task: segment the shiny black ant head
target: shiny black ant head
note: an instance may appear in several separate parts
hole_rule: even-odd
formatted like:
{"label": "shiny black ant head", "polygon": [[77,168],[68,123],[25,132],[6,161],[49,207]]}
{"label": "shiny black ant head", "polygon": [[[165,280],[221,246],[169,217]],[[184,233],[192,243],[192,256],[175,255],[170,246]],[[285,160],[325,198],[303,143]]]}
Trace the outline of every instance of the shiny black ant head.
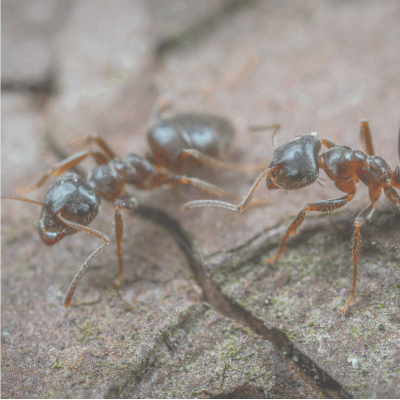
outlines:
{"label": "shiny black ant head", "polygon": [[293,190],[305,187],[315,182],[319,175],[318,158],[318,153],[321,147],[321,142],[317,137],[315,132],[310,135],[297,136],[284,145],[277,148],[274,152],[272,161],[268,167],[279,167],[269,175],[267,179],[267,189],[280,189]]}
{"label": "shiny black ant head", "polygon": [[39,233],[44,243],[48,245],[52,245],[60,240],[67,235],[77,232],[77,230],[63,223],[56,215],[57,213],[61,214],[63,218],[84,226],[90,224],[97,215],[100,208],[100,199],[94,190],[84,182],[79,179],[78,175],[71,173],[67,173],[60,178],[51,185],[46,195],[43,205],[43,209],[41,217],[39,221]]}

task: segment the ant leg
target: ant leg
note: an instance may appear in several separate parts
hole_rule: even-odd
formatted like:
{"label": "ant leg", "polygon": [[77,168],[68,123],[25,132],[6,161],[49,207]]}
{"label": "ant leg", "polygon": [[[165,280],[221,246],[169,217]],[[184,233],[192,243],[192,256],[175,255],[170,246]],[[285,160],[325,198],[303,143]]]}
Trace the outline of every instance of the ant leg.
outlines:
{"label": "ant leg", "polygon": [[263,171],[253,184],[250,190],[243,200],[237,205],[232,204],[227,202],[215,200],[204,200],[192,201],[187,203],[182,206],[182,212],[190,208],[200,207],[205,206],[214,206],[221,207],[236,211],[243,211],[250,203],[256,189],[263,179],[267,176],[272,172],[280,169],[281,167],[279,165],[272,168],[268,168],[267,170]]}
{"label": "ant leg", "polygon": [[222,168],[239,171],[246,172],[250,172],[259,170],[267,167],[269,165],[263,164],[256,164],[240,165],[223,161],[218,159],[218,158],[207,155],[197,150],[193,149],[184,149],[177,159],[175,163],[173,163],[177,165],[189,156],[191,156],[198,161],[211,167],[212,168]]}
{"label": "ant leg", "polygon": [[79,145],[77,146],[82,146],[90,144],[94,142],[100,147],[109,158],[109,159],[113,159],[118,158],[114,151],[112,151],[110,147],[103,138],[100,137],[96,135],[90,135],[82,140],[73,141]]}
{"label": "ant leg", "polygon": [[384,188],[384,192],[387,198],[393,203],[400,209],[400,197],[395,190],[391,187],[386,187],[388,188]]}
{"label": "ant leg", "polygon": [[[354,222],[354,231],[352,239],[353,245],[352,253],[352,257],[354,265],[353,282],[351,291],[350,296],[342,311],[344,314],[351,303],[353,298],[356,285],[357,269],[359,254],[360,241],[361,239],[360,230],[361,226],[371,218],[375,209],[375,202],[373,201],[358,214]],[[380,195],[380,188],[379,190],[378,190]]]}
{"label": "ant leg", "polygon": [[75,290],[82,276],[85,272],[89,266],[89,262],[99,253],[104,250],[108,243],[110,239],[106,235],[96,230],[74,222],[66,219],[61,215],[61,210],[55,215],[60,221],[69,226],[75,229],[85,232],[89,234],[97,237],[104,241],[96,250],[89,255],[76,274],[73,279],[70,285],[65,298],[64,303],[66,309],[70,304]]}
{"label": "ant leg", "polygon": [[94,157],[94,158],[98,164],[106,164],[109,160],[105,155],[99,152],[88,151],[84,151],[71,156],[59,163],[58,163],[43,176],[37,184],[31,187],[17,190],[19,193],[23,194],[37,189],[42,186],[45,182],[50,176],[54,175],[58,176],[65,171],[74,167],[80,162],[87,157],[90,156]]}
{"label": "ant leg", "polygon": [[119,262],[119,271],[117,279],[114,281],[114,285],[118,287],[121,283],[123,274],[124,266],[122,254],[123,232],[123,223],[122,216],[119,209],[123,208],[131,210],[136,210],[138,203],[135,198],[127,197],[122,198],[118,199],[114,202],[115,215],[116,231],[117,251]]}
{"label": "ant leg", "polygon": [[287,240],[290,235],[294,235],[299,227],[302,223],[304,219],[307,212],[312,211],[316,211],[323,212],[332,211],[338,209],[342,207],[352,200],[355,194],[355,185],[354,187],[354,191],[340,198],[331,199],[307,204],[303,210],[298,214],[287,230],[287,231],[281,242],[280,248],[277,254],[266,262],[269,263],[276,261],[281,255],[285,249],[285,245]]}
{"label": "ant leg", "polygon": [[361,123],[360,135],[367,155],[371,156],[375,155],[372,141],[371,134],[368,122],[366,120],[362,120]]}

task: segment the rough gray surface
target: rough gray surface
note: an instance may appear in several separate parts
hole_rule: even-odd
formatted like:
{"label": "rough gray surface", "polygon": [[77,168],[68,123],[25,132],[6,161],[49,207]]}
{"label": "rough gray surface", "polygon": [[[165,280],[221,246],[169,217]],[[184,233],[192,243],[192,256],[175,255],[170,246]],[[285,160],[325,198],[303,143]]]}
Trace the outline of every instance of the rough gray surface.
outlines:
{"label": "rough gray surface", "polygon": [[[98,242],[84,234],[72,235],[51,248],[43,245],[37,234],[38,205],[2,200],[2,397],[248,397],[400,397],[399,212],[382,198],[373,220],[363,228],[356,298],[346,317],[340,313],[350,290],[352,271],[350,243],[353,217],[369,201],[363,185],[349,206],[333,215],[308,217],[278,263],[265,266],[265,260],[274,252],[290,220],[307,202],[339,196],[331,181],[295,192],[268,192],[262,184],[256,196],[269,198],[269,204],[238,213],[212,208],[181,213],[179,207],[184,201],[207,197],[195,189],[172,191],[168,189],[136,194],[140,203],[158,209],[176,219],[191,241],[196,260],[187,259],[167,231],[143,215],[126,215],[124,253],[126,267],[123,285],[117,290],[110,285],[118,272],[115,241],[96,259],[78,287],[70,309],[63,311],[63,296],[77,268]],[[23,21],[36,15],[36,34],[48,44],[50,55],[30,77],[13,77],[18,94],[10,91],[2,95],[2,192],[15,193],[17,188],[29,186],[58,159],[48,135],[68,155],[77,150],[69,142],[94,132],[102,134],[122,157],[133,151],[142,155],[147,149],[144,133],[152,107],[159,95],[170,95],[175,110],[208,110],[228,115],[236,125],[238,135],[227,158],[240,163],[267,162],[272,156],[269,132],[248,133],[248,125],[280,122],[283,127],[277,142],[282,143],[296,135],[316,131],[319,135],[361,149],[358,133],[360,117],[370,120],[376,153],[398,166],[396,146],[399,117],[400,8],[398,2],[355,1],[309,3],[249,1],[229,2],[143,2],[96,2],[96,8],[85,2],[54,1],[27,14],[25,8],[11,10],[10,21]],[[227,171],[211,172],[205,168],[192,174],[243,195],[255,177]],[[49,59],[54,61],[56,93],[47,98],[25,90],[42,84]],[[113,209],[103,201],[101,214],[92,225],[114,239]],[[94,164],[84,161],[81,168],[87,172]],[[41,200],[46,188],[30,196]]]}

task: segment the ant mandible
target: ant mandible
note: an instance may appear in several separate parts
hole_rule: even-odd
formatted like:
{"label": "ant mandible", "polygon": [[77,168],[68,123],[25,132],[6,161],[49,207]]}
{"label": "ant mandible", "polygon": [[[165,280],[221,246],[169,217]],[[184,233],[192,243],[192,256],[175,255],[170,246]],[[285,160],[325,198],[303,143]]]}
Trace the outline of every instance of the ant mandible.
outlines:
{"label": "ant mandible", "polygon": [[[352,240],[352,257],[354,265],[353,283],[349,299],[342,310],[344,314],[353,299],[356,285],[357,267],[361,235],[359,230],[363,224],[371,219],[378,199],[383,189],[386,197],[400,209],[400,197],[394,189],[400,189],[400,168],[398,167],[393,171],[387,162],[379,156],[375,156],[368,121],[361,121],[361,136],[366,152],[355,150],[347,146],[341,146],[327,139],[318,140],[316,133],[295,137],[283,146],[277,147],[275,142],[276,130],[271,138],[274,150],[272,161],[267,169],[261,173],[242,202],[237,205],[217,200],[201,200],[189,202],[183,206],[183,210],[196,207],[207,206],[217,206],[237,211],[243,211],[249,204],[257,187],[266,176],[267,189],[278,189],[293,190],[303,188],[310,185],[316,181],[319,175],[319,168],[322,168],[338,189],[347,194],[343,197],[315,202],[307,204],[290,225],[281,243],[278,253],[266,263],[277,261],[285,249],[286,242],[289,236],[295,234],[304,219],[307,212],[312,211],[328,212],[341,208],[354,198],[356,191],[356,183],[362,181],[369,189],[370,204],[359,213],[354,222],[354,230]],[[322,154],[318,155],[322,144],[329,149]],[[400,131],[398,150],[400,158]]]}
{"label": "ant mandible", "polygon": [[[89,136],[84,143],[96,143],[102,151],[83,151],[69,157],[56,165],[44,175],[36,185],[20,192],[25,193],[41,187],[49,177],[56,176],[60,178],[50,185],[43,203],[32,199],[11,195],[2,195],[1,197],[42,205],[42,213],[39,222],[39,234],[45,244],[53,245],[66,236],[82,231],[99,238],[104,242],[87,258],[78,271],[70,285],[64,301],[65,309],[69,306],[76,288],[82,276],[89,266],[89,262],[107,246],[109,239],[106,235],[87,226],[94,220],[100,208],[100,198],[113,203],[115,211],[115,226],[119,267],[118,276],[114,283],[117,287],[121,284],[124,266],[122,255],[123,231],[123,222],[120,209],[134,210],[137,206],[137,200],[125,193],[125,185],[132,185],[141,190],[159,187],[165,184],[189,184],[210,193],[220,196],[225,195],[238,200],[238,196],[202,180],[186,176],[178,173],[195,166],[184,163],[187,156],[193,156],[195,160],[213,166],[245,171],[251,170],[255,166],[242,166],[225,162],[216,158],[228,149],[234,133],[234,128],[226,118],[217,115],[191,112],[176,114],[172,117],[160,119],[149,129],[148,138],[152,154],[146,158],[132,154],[123,159],[117,156],[104,139],[97,136]],[[73,168],[90,155],[98,164],[87,177],[87,183],[83,182],[77,174],[70,172],[60,177],[63,172]]]}

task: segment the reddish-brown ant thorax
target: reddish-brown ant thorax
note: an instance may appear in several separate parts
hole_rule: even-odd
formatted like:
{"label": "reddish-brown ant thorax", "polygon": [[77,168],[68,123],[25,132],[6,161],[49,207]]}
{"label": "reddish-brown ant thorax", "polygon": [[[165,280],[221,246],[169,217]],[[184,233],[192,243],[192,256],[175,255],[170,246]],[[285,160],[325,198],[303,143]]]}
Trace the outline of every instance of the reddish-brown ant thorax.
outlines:
{"label": "reddish-brown ant thorax", "polygon": [[59,179],[52,183],[48,191],[43,204],[43,209],[41,217],[39,221],[39,234],[44,243],[48,245],[53,245],[64,237],[79,231],[65,224],[56,217],[56,214],[60,212],[64,218],[85,226],[91,223],[98,213],[100,206],[100,199],[96,193],[74,173],[67,173]]}
{"label": "reddish-brown ant thorax", "polygon": [[352,179],[357,172],[365,163],[368,156],[360,151],[351,149],[350,147],[344,146],[337,146],[329,149],[324,153],[319,156],[321,163],[320,165],[331,179],[335,181],[340,180],[347,180]]}
{"label": "reddish-brown ant thorax", "polygon": [[319,175],[318,168],[318,153],[321,147],[321,142],[315,135],[311,135],[299,136],[294,138],[284,145],[277,148],[274,152],[273,159],[268,168],[273,168],[279,166],[279,168],[271,173],[267,178],[267,189],[276,189],[280,188],[290,190],[299,189],[310,185],[316,181]]}

